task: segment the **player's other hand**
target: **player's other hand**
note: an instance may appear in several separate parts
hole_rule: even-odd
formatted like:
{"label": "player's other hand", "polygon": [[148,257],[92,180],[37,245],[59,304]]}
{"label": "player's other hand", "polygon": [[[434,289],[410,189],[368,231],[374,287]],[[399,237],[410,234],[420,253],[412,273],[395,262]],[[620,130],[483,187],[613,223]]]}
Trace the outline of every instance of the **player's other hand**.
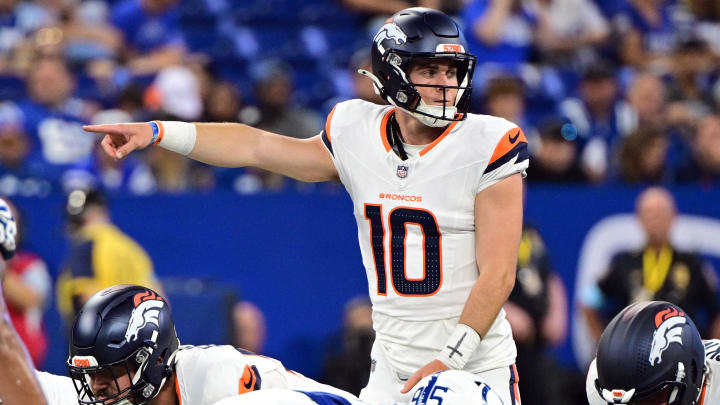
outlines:
{"label": "player's other hand", "polygon": [[121,159],[127,156],[131,152],[135,150],[144,148],[150,144],[153,135],[152,128],[148,123],[124,123],[120,124],[90,125],[83,126],[84,131],[105,134],[101,144],[105,152],[110,156],[116,159]]}
{"label": "player's other hand", "polygon": [[444,363],[439,360],[434,360],[429,363],[421,368],[412,375],[407,381],[403,387],[400,392],[403,394],[407,393],[423,378],[436,372],[447,370],[450,369]]}
{"label": "player's other hand", "polygon": [[16,224],[9,206],[4,200],[0,198],[0,254],[4,260],[9,260],[14,255],[16,247],[16,239],[17,229]]}

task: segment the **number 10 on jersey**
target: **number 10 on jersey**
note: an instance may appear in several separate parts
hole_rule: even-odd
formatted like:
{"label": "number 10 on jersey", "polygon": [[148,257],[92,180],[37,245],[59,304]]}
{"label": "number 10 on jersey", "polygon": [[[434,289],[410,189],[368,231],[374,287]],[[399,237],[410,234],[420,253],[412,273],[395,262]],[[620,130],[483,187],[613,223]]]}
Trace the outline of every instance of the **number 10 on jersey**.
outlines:
{"label": "number 10 on jersey", "polygon": [[[382,205],[365,204],[365,218],[370,224],[370,239],[377,277],[377,290],[379,295],[387,295],[385,244],[385,223],[389,225],[389,240],[391,280],[393,288],[398,295],[405,296],[426,296],[436,294],[442,284],[442,256],[441,252],[442,238],[435,216],[429,211],[423,209],[407,207],[397,207],[390,210],[386,222],[383,216]],[[423,237],[422,243],[423,253],[423,276],[419,278],[408,278],[406,274],[406,248],[407,224],[414,224],[420,227]]]}

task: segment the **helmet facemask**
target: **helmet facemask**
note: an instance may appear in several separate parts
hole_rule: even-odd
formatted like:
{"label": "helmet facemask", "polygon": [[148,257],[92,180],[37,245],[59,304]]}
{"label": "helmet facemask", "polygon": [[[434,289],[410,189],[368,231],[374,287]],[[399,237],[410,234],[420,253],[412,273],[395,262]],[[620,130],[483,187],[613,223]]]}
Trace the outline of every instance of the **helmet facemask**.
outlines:
{"label": "helmet facemask", "polygon": [[[412,115],[424,124],[433,127],[444,127],[454,121],[460,121],[464,119],[469,107],[472,88],[471,82],[476,60],[474,56],[466,53],[448,52],[418,53],[410,53],[388,48],[382,57],[383,64],[381,69],[374,69],[377,75],[361,69],[357,72],[372,79],[376,93],[393,105],[407,112]],[[417,60],[431,60],[445,61],[450,60],[457,69],[458,86],[451,86],[413,83],[409,77],[410,69]],[[443,105],[429,105],[423,101],[418,89],[419,87],[436,88],[442,89]],[[453,89],[458,90],[454,100],[447,100],[447,91]]]}
{"label": "helmet facemask", "polygon": [[[100,365],[93,359],[89,362],[82,362],[87,358],[81,358],[79,363],[74,357],[68,360],[68,368],[78,395],[78,401],[80,405],[142,405],[155,398],[171,373],[171,368],[159,360],[159,355],[155,354],[151,347],[141,347],[128,357],[113,363]],[[92,380],[96,378],[101,378],[109,382],[107,390],[95,392]],[[174,364],[174,353],[168,363]],[[90,364],[90,366],[80,366],[76,364]]]}
{"label": "helmet facemask", "polygon": [[669,405],[684,405],[689,402],[684,401],[686,388],[684,367],[683,363],[678,363],[678,367],[675,381],[665,381],[656,386],[641,392],[634,389],[628,391],[604,389],[600,386],[598,378],[595,381],[595,387],[603,399],[609,403],[625,404],[626,403],[636,403],[642,401],[649,403],[657,404],[666,403]]}

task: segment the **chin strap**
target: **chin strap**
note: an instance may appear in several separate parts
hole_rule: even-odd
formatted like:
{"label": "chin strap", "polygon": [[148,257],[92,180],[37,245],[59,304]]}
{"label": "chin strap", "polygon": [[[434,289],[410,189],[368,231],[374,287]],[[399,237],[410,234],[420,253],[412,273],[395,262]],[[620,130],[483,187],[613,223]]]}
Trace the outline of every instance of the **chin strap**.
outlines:
{"label": "chin strap", "polygon": [[[685,373],[684,365],[682,362],[678,362],[678,368],[676,374],[676,382],[682,382],[684,379],[686,374]],[[679,387],[674,387],[670,395],[668,400],[668,404],[674,404],[677,398],[677,396],[679,392]]]}

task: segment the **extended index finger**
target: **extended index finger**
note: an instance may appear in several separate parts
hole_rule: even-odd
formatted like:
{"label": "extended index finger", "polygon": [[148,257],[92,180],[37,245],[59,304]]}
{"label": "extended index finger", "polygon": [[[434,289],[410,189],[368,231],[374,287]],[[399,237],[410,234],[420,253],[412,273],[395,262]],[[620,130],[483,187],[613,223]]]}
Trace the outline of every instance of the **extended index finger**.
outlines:
{"label": "extended index finger", "polygon": [[124,132],[122,126],[119,124],[105,124],[101,125],[87,125],[83,126],[83,130],[96,133],[105,134],[122,135]]}

